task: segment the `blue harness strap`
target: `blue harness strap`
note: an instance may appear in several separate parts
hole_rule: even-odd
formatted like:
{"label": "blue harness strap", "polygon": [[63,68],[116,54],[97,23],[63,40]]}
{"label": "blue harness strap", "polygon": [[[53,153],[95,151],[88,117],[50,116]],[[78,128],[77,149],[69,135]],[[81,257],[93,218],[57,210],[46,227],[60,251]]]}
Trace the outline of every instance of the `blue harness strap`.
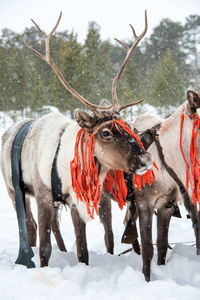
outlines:
{"label": "blue harness strap", "polygon": [[31,259],[34,255],[29,243],[28,236],[26,221],[25,208],[25,188],[22,177],[21,162],[21,151],[24,140],[28,131],[28,130],[34,121],[35,120],[31,120],[24,125],[18,132],[13,142],[11,153],[12,176],[12,180],[13,186],[15,190],[15,201],[18,223],[20,244],[18,257],[15,263],[27,266],[27,268],[34,268],[35,266],[34,262]]}

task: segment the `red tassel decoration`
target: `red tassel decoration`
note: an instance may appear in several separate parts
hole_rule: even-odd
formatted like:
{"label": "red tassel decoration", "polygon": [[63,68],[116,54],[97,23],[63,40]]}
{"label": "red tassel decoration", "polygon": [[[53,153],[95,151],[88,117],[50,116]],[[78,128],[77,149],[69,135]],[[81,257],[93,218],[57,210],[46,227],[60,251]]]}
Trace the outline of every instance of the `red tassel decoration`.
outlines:
{"label": "red tassel decoration", "polygon": [[193,118],[193,124],[191,140],[190,149],[190,158],[191,168],[186,160],[182,147],[182,134],[184,118],[184,110],[181,116],[180,137],[180,146],[183,158],[186,164],[186,188],[188,192],[189,183],[190,184],[192,192],[192,201],[196,206],[198,202],[199,204],[199,211],[200,209],[200,163],[198,155],[196,141],[197,141],[197,137],[200,126],[200,119],[197,113],[194,116],[190,115],[191,118]]}
{"label": "red tassel decoration", "polygon": [[[76,194],[77,200],[78,202],[80,198],[80,200],[86,203],[87,208],[87,212],[93,219],[94,215],[94,209],[98,215],[98,204],[101,194],[98,173],[95,163],[94,156],[94,142],[95,140],[94,135],[89,135],[85,129],[80,129],[77,135],[76,140],[74,152],[74,158],[70,163],[72,183],[72,186]],[[85,154],[83,148],[83,141],[86,134],[86,139]],[[80,159],[79,150],[81,153],[81,157]]]}
{"label": "red tassel decoration", "polygon": [[[94,151],[95,135],[93,134],[89,135],[88,131],[84,129],[80,129],[77,134],[75,146],[74,151],[74,159],[70,163],[71,174],[72,182],[72,187],[76,194],[77,200],[78,202],[80,200],[86,203],[87,212],[93,219],[94,215],[95,210],[98,216],[98,205],[100,198],[101,194],[101,190],[99,182],[98,172],[95,164],[94,155]],[[104,189],[112,194],[118,203],[119,207],[122,209],[125,204],[127,193],[127,187],[124,178],[123,171],[118,170],[108,171],[104,183]],[[120,130],[117,125],[121,127],[136,140],[143,149],[144,149],[143,145],[137,136],[122,119],[113,119],[111,123],[115,124],[120,132]],[[146,174],[143,175],[143,186],[147,181],[150,185],[151,179],[151,174],[155,180],[155,177],[152,170],[148,170]],[[135,185],[141,190],[141,178],[139,175],[135,175]],[[101,127],[94,133],[96,134]],[[84,143],[85,138],[85,148],[83,147]]]}
{"label": "red tassel decoration", "polygon": [[[112,175],[111,171],[108,172],[104,181],[104,188],[106,192],[108,191],[109,193],[113,195],[115,199],[118,203],[120,209],[122,209],[125,204],[127,193],[127,187],[124,177],[123,171],[115,170],[114,170]],[[114,181],[114,185],[113,183]]]}

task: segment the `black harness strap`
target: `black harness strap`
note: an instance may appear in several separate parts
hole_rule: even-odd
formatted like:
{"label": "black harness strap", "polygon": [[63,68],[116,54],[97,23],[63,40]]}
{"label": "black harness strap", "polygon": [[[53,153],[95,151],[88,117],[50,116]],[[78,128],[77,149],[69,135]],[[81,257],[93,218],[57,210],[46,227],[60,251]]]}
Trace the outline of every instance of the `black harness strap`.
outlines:
{"label": "black harness strap", "polygon": [[34,255],[29,243],[28,236],[26,221],[25,208],[25,189],[22,177],[21,162],[21,151],[24,140],[28,131],[28,130],[34,121],[35,120],[31,120],[24,125],[18,132],[13,142],[11,153],[12,176],[12,180],[13,186],[15,190],[15,202],[18,222],[20,243],[18,257],[15,263],[27,266],[29,268],[35,267],[34,263],[31,259]]}
{"label": "black harness strap", "polygon": [[65,126],[60,133],[60,137],[56,152],[53,162],[51,170],[51,189],[52,193],[53,203],[54,208],[58,208],[57,202],[58,202],[62,203],[65,207],[66,209],[66,204],[65,200],[63,199],[62,190],[62,182],[58,174],[57,167],[57,160],[60,148],[61,141],[63,133],[65,132],[66,126]]}
{"label": "black harness strap", "polygon": [[61,202],[64,206],[66,203],[62,197],[62,183],[57,171],[57,159],[60,148],[60,142],[59,142],[56,153],[54,159],[51,172],[51,187],[52,191],[53,203],[54,207],[56,206],[56,202]]}

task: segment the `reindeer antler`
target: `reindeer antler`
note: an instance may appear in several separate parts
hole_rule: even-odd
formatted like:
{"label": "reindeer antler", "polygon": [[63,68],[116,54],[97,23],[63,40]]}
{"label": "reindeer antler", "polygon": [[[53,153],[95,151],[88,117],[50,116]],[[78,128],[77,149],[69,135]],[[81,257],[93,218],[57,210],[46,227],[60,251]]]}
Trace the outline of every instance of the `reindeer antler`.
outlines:
{"label": "reindeer antler", "polygon": [[53,70],[56,74],[59,79],[66,89],[74,96],[82,102],[92,110],[99,109],[106,110],[104,109],[109,109],[113,107],[113,105],[109,107],[104,107],[93,104],[92,104],[86,99],[73,89],[66,81],[56,65],[53,61],[50,56],[50,40],[53,34],[57,28],[59,24],[62,14],[62,12],[61,12],[57,22],[56,24],[48,36],[46,36],[42,30],[40,28],[35,21],[31,19],[31,20],[40,32],[42,35],[45,42],[45,48],[46,52],[45,56],[41,54],[27,44],[26,41],[24,41],[26,46],[37,55],[45,61],[51,66]]}
{"label": "reindeer antler", "polygon": [[147,12],[145,9],[145,28],[141,35],[137,36],[135,30],[131,24],[130,25],[130,26],[132,29],[135,39],[135,40],[131,48],[128,48],[124,43],[119,40],[115,38],[115,40],[121,44],[127,51],[127,53],[126,57],[121,66],[121,67],[118,72],[113,81],[112,87],[112,91],[113,105],[114,110],[119,112],[123,109],[127,107],[135,105],[143,101],[144,101],[144,99],[121,106],[120,106],[118,102],[116,89],[117,85],[117,83],[125,67],[131,56],[133,51],[136,47],[142,38],[143,38],[147,31],[148,26],[147,19]]}
{"label": "reindeer antler", "polygon": [[135,37],[135,41],[134,43],[130,49],[124,44],[120,41],[116,39],[117,41],[127,49],[127,55],[121,67],[118,72],[113,81],[112,90],[113,105],[109,106],[105,106],[97,105],[91,103],[72,88],[66,81],[56,65],[51,58],[50,53],[50,41],[53,34],[57,28],[59,24],[62,14],[62,12],[61,12],[57,22],[53,29],[51,31],[49,35],[47,37],[44,33],[40,28],[35,21],[31,19],[34,24],[40,32],[42,35],[45,42],[45,48],[46,54],[44,55],[41,54],[31,47],[24,41],[26,46],[33,52],[49,64],[61,82],[68,91],[93,111],[100,109],[101,110],[108,110],[112,108],[115,112],[119,112],[123,109],[130,106],[137,104],[143,101],[143,99],[136,102],[134,102],[121,106],[119,104],[117,98],[116,88],[118,80],[119,79],[124,68],[130,58],[131,55],[136,46],[146,33],[147,29],[147,15],[145,10],[145,28],[143,32],[140,36],[137,36],[133,27],[130,25],[133,31]]}

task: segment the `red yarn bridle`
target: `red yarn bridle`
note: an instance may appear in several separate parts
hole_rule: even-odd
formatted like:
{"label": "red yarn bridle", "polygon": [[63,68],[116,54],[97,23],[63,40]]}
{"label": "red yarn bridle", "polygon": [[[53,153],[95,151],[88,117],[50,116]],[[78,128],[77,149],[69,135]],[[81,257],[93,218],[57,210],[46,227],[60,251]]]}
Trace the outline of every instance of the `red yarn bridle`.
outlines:
{"label": "red yarn bridle", "polygon": [[[92,218],[94,217],[94,212],[95,210],[98,216],[98,204],[100,199],[101,193],[97,168],[95,164],[94,154],[94,150],[95,136],[101,128],[108,124],[116,125],[116,126],[121,134],[120,127],[122,128],[136,140],[140,146],[144,149],[143,145],[137,136],[123,120],[114,118],[101,124],[100,123],[91,135],[86,129],[80,129],[77,134],[75,146],[74,151],[74,159],[70,163],[72,183],[73,190],[75,191],[78,202],[80,200],[86,203],[87,211],[88,215]],[[104,187],[105,191],[109,191],[114,197],[118,203],[119,207],[122,209],[125,204],[127,193],[127,187],[124,178],[123,171],[117,170],[113,170],[108,172],[104,181]],[[149,169],[143,176],[143,186],[147,182],[151,185],[151,173],[155,181],[154,173]],[[134,175],[135,185],[141,190],[141,176],[137,175]],[[85,139],[85,147],[83,146]],[[114,183],[114,189],[112,188]]]}
{"label": "red yarn bridle", "polygon": [[198,201],[199,205],[199,211],[200,209],[200,163],[197,150],[197,146],[196,144],[198,131],[200,127],[200,119],[197,113],[193,115],[194,116],[190,115],[188,116],[193,119],[193,124],[191,140],[190,149],[190,166],[186,159],[183,151],[182,144],[182,137],[184,118],[184,109],[181,116],[180,133],[180,146],[182,155],[184,160],[186,164],[186,185],[185,187],[188,193],[189,184],[190,185],[192,192],[192,201],[196,206]]}

